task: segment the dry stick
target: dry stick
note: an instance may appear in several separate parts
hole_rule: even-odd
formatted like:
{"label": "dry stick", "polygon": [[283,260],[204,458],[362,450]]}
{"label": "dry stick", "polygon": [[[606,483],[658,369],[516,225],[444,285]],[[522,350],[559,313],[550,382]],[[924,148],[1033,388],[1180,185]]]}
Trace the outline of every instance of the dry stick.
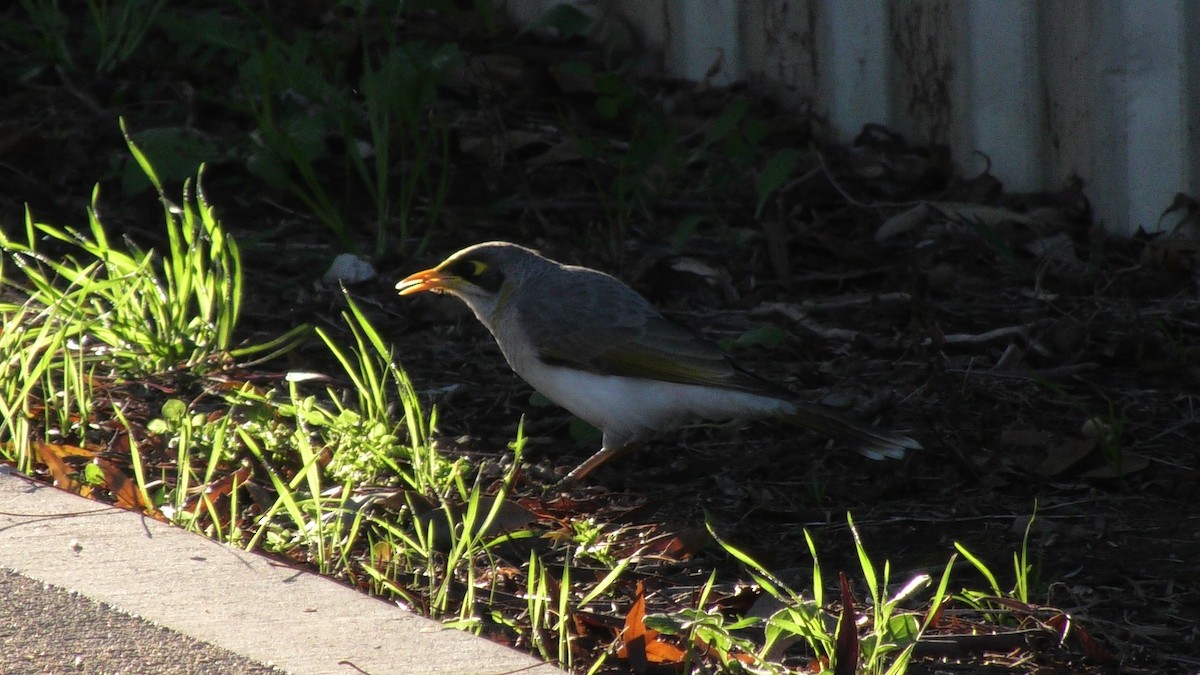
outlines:
{"label": "dry stick", "polygon": [[1060,379],[1080,373],[1098,369],[1100,365],[1094,361],[1023,372],[967,369],[948,369],[947,372],[961,373],[970,375],[1023,380],[1040,379]]}
{"label": "dry stick", "polygon": [[863,334],[855,330],[828,327],[811,320],[806,313],[796,305],[781,303],[766,303],[762,307],[751,312],[752,315],[771,313],[777,313],[794,322],[804,329],[824,339],[852,342],[861,339]]}
{"label": "dry stick", "polygon": [[1028,326],[1010,326],[994,329],[980,334],[948,334],[941,339],[944,344],[980,344],[1004,338],[1015,337],[1026,339]]}
{"label": "dry stick", "polygon": [[796,282],[840,282],[862,278],[879,274],[884,274],[888,271],[888,267],[875,267],[873,268],[843,270],[832,272],[809,272],[799,275],[795,279]]}
{"label": "dry stick", "polygon": [[1019,363],[1025,358],[1025,351],[1019,347],[1014,343],[1009,343],[1001,356],[991,370],[1002,371],[1014,370]]}
{"label": "dry stick", "polygon": [[1147,439],[1138,445],[1144,445],[1154,441],[1161,437],[1175,433],[1182,429],[1192,425],[1200,423],[1200,420],[1198,420],[1194,418],[1185,419],[1180,422],[1165,429]]}
{"label": "dry stick", "polygon": [[819,161],[820,165],[832,187],[848,202],[853,205],[863,208],[868,208],[871,206],[853,198],[839,183],[834,177],[826,162],[822,152],[816,151],[815,153]]}
{"label": "dry stick", "polygon": [[811,311],[825,311],[843,309],[866,305],[892,303],[907,304],[911,302],[911,295],[906,292],[892,292],[879,294],[861,294],[845,298],[822,301],[805,301],[795,304],[799,309]]}
{"label": "dry stick", "polygon": [[[1029,335],[1029,330],[1035,326],[1031,324],[1022,326],[1011,326],[999,328],[977,334],[952,334],[943,336],[941,342],[946,345],[957,344],[965,344],[969,345],[980,344],[1007,338],[1019,338],[1028,344],[1031,349],[1042,355],[1051,355],[1051,351]],[[925,344],[931,343],[933,339],[926,339]]]}
{"label": "dry stick", "polygon": [[[926,201],[924,200],[915,200],[904,202],[889,202],[879,201],[872,204],[868,204],[855,199],[846,191],[834,177],[832,172],[825,161],[824,154],[819,151],[815,151],[816,156],[827,179],[835,190],[852,205],[861,208],[872,208],[877,209],[895,207],[913,207]],[[801,179],[807,178],[815,169],[804,175]]]}
{"label": "dry stick", "polygon": [[811,169],[801,176],[787,183],[779,190],[779,194],[786,194],[819,173],[819,169],[816,168]]}

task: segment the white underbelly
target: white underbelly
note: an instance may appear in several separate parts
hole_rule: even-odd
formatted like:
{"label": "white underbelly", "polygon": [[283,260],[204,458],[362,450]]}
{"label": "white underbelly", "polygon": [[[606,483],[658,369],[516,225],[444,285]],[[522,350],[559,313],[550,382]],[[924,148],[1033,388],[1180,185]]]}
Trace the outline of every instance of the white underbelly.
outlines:
{"label": "white underbelly", "polygon": [[606,446],[612,443],[622,444],[655,433],[671,430],[695,421],[763,417],[785,414],[795,409],[788,401],[746,392],[636,378],[602,375],[539,363],[519,374],[537,390],[569,411],[605,432]]}

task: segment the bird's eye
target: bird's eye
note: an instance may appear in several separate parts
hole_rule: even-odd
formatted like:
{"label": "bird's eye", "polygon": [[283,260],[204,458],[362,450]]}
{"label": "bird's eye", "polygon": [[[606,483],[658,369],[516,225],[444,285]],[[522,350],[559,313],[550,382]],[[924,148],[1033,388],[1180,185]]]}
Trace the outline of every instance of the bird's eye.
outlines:
{"label": "bird's eye", "polygon": [[448,271],[458,277],[466,279],[474,279],[483,275],[488,269],[488,265],[481,261],[473,259],[459,260],[449,267]]}
{"label": "bird's eye", "polygon": [[503,284],[504,274],[497,268],[477,259],[467,259],[456,262],[449,268],[449,272],[464,279],[485,290],[494,292]]}

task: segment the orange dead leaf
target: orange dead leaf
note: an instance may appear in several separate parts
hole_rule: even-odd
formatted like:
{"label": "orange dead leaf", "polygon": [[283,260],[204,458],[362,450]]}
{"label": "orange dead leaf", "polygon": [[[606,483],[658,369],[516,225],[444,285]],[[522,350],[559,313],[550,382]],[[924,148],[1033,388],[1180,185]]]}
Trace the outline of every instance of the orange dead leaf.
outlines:
{"label": "orange dead leaf", "polygon": [[[681,664],[686,656],[686,651],[671,643],[655,639],[653,640],[648,639],[645,646],[646,658],[650,663],[659,664]],[[657,632],[653,632],[656,638]]]}
{"label": "orange dead leaf", "polygon": [[622,644],[618,651],[618,657],[628,659],[634,672],[645,672],[649,664],[675,664],[682,663],[687,654],[684,650],[673,644],[660,640],[658,631],[645,627],[645,607],[644,584],[639,580],[637,587],[637,597],[626,618],[625,625],[621,635]]}
{"label": "orange dead leaf", "polygon": [[636,599],[626,616],[625,624],[620,637],[623,642],[617,653],[619,658],[627,658],[634,662],[636,668],[639,659],[644,669],[646,659],[645,648],[645,636],[646,630],[644,624],[645,610],[644,587],[643,582],[639,581],[637,585]]}
{"label": "orange dead leaf", "polygon": [[72,445],[45,443],[39,443],[39,450],[46,449],[53,452],[60,458],[73,457],[83,457],[89,459],[94,458],[96,453],[94,451],[81,447]]}
{"label": "orange dead leaf", "polygon": [[85,449],[74,446],[46,443],[38,443],[36,447],[39,458],[47,467],[54,479],[55,485],[64,490],[90,498],[92,490],[89,486],[81,484],[73,475],[77,472],[64,461],[65,457],[75,456],[92,458],[95,454]]}
{"label": "orange dead leaf", "polygon": [[1079,647],[1087,657],[1099,663],[1109,665],[1115,664],[1117,660],[1113,654],[1076,623],[1066,613],[1060,613],[1046,621],[1046,625],[1053,629],[1059,634],[1061,643],[1065,643],[1068,639],[1072,639]]}
{"label": "orange dead leaf", "polygon": [[945,597],[938,604],[930,607],[925,618],[925,623],[932,628],[940,625],[943,617],[943,612],[948,603]]}
{"label": "orange dead leaf", "polygon": [[200,516],[202,505],[206,502],[211,503],[223,497],[228,497],[233,490],[246,484],[251,479],[252,471],[248,465],[243,465],[236,470],[211,482],[196,494],[190,497],[184,508],[190,511],[193,516]]}
{"label": "orange dead leaf", "polygon": [[133,482],[111,461],[101,458],[97,458],[93,461],[101,470],[107,487],[116,499],[117,505],[126,509],[142,511],[153,508],[144,503],[141,492]]}

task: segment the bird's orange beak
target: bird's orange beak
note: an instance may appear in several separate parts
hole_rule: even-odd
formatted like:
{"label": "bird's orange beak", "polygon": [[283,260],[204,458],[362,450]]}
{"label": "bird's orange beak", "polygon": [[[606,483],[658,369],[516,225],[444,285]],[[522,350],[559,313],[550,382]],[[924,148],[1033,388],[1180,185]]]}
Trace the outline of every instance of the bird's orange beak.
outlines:
{"label": "bird's orange beak", "polygon": [[442,292],[449,286],[456,277],[442,273],[437,267],[415,273],[401,280],[395,287],[401,296],[427,291]]}

